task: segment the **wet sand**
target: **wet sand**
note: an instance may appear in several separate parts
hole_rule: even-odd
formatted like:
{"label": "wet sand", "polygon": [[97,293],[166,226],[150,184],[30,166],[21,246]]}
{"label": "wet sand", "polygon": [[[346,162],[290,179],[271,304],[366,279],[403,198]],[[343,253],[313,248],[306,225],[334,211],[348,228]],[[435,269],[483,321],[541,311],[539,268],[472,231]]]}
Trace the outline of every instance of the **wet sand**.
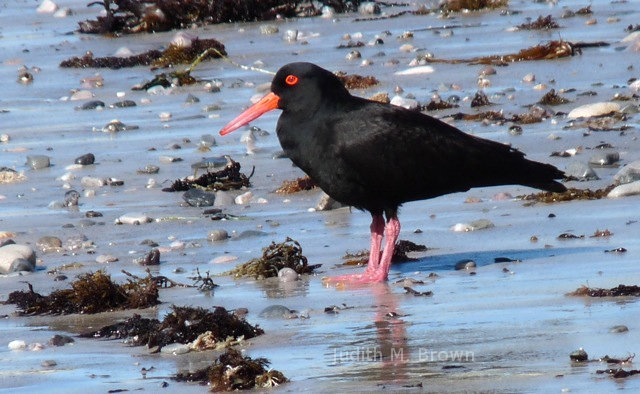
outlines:
{"label": "wet sand", "polygon": [[[0,102],[0,133],[9,133],[11,140],[0,145],[0,164],[24,172],[26,181],[0,185],[0,230],[16,233],[14,241],[34,245],[41,236],[54,235],[65,240],[82,234],[95,243],[95,255],[83,250],[38,254],[38,270],[32,274],[0,276],[0,300],[29,281],[40,294],[66,285],[45,272],[63,264],[82,263],[84,267],[65,272],[69,277],[103,268],[119,281],[124,281],[123,269],[142,276],[144,269],[131,261],[150,250],[139,242],[149,238],[166,247],[174,240],[185,241],[186,248],[162,254],[160,266],[151,271],[188,284],[195,268],[217,274],[260,254],[263,247],[289,236],[299,241],[311,264],[323,264],[320,274],[292,284],[215,277],[220,287],[208,295],[191,288],[160,290],[162,305],[142,313],[161,318],[172,305],[248,307],[247,321],[261,326],[266,333],[242,346],[250,356],[264,357],[293,381],[279,389],[294,392],[376,391],[381,390],[535,392],[640,390],[640,378],[614,379],[594,372],[608,367],[600,362],[572,366],[568,354],[583,346],[591,358],[638,353],[640,308],[636,299],[584,299],[564,295],[584,284],[605,288],[640,282],[639,197],[525,206],[520,200],[492,201],[496,193],[529,194],[535,190],[517,186],[483,188],[404,205],[400,212],[403,229],[400,237],[432,248],[413,261],[392,266],[389,284],[345,291],[323,288],[320,277],[362,268],[336,268],[345,252],[367,248],[370,214],[344,208],[327,212],[309,212],[320,196],[319,190],[284,196],[272,193],[284,181],[303,175],[286,159],[271,159],[280,149],[274,130],[278,113],[266,115],[252,124],[272,133],[257,139],[258,152],[249,156],[238,132],[222,139],[216,131],[248,105],[256,86],[270,81],[271,76],[240,69],[221,59],[200,64],[193,75],[203,79],[220,79],[224,85],[219,93],[206,92],[202,85],[178,88],[163,96],[131,91],[130,87],[153,76],[148,68],[84,70],[58,68],[59,61],[91,51],[97,56],[108,56],[125,46],[135,53],[165,45],[176,32],[110,38],[73,34],[77,21],[95,17],[98,8],[86,8],[83,1],[59,2],[73,9],[74,15],[61,19],[35,13],[35,2],[17,1],[0,7],[1,80],[5,81]],[[551,61],[523,62],[497,68],[485,92],[495,104],[487,109],[522,114],[550,88],[577,90],[563,95],[574,102],[552,108],[563,113],[586,103],[610,100],[615,93],[630,94],[626,81],[638,75],[638,52],[618,48],[628,25],[637,22],[639,13],[632,3],[593,3],[593,16],[559,19],[562,7],[575,10],[587,4],[570,0],[555,6],[518,0],[509,7],[520,14],[503,16],[497,11],[455,15],[453,19],[409,15],[380,21],[354,22],[355,14],[272,22],[217,25],[188,30],[191,35],[223,41],[232,60],[249,66],[259,59],[272,72],[290,61],[310,61],[332,70],[378,77],[381,85],[355,93],[367,97],[382,90],[392,95],[396,84],[425,104],[436,89],[442,97],[475,95],[479,66],[434,64],[434,74],[397,76],[417,54],[398,50],[405,42],[447,59],[513,52],[551,40],[610,42],[610,47],[584,49],[582,55]],[[6,345],[14,339],[44,343],[56,333],[81,333],[134,313],[130,311],[95,316],[15,317],[12,306],[0,306],[0,333],[0,388],[12,392],[102,392],[115,389],[160,390],[161,381],[182,392],[204,392],[204,387],[173,382],[168,379],[180,369],[196,369],[216,358],[213,352],[148,355],[144,347],[127,347],[119,342],[79,339],[72,345],[38,351],[10,351]],[[453,124],[467,132],[514,145],[531,158],[565,168],[573,158],[548,157],[552,151],[610,143],[620,153],[622,165],[640,159],[637,113],[624,123],[633,127],[624,133],[563,129],[568,120],[562,115],[523,127],[523,135],[511,135],[506,125],[458,121]],[[223,206],[226,213],[242,216],[244,220],[212,221],[202,215],[203,208],[183,207],[181,193],[164,193],[161,188],[191,173],[190,164],[206,157],[230,154],[248,172],[255,165],[251,191],[269,203]],[[78,210],[47,208],[50,202],[64,197],[61,177],[76,157],[91,151],[97,164],[73,171],[72,188],[84,192],[79,179],[86,175],[124,179],[124,186],[97,188],[95,197],[81,197]],[[105,79],[104,87],[89,89],[107,105],[119,100],[116,91],[139,104],[134,108],[75,111],[82,102],[59,100],[97,72]],[[383,45],[358,48],[371,66],[344,59],[350,49],[336,49],[345,34],[361,33],[365,43],[387,30]],[[562,30],[508,32],[504,30],[547,13],[557,17]],[[309,313],[310,319],[270,320],[258,316],[261,309],[275,303]],[[265,231],[266,235],[213,243],[206,240],[212,229],[224,229],[233,235],[249,230]],[[618,168],[596,168],[600,181],[568,182],[575,187],[596,189],[610,184]],[[137,226],[113,224],[117,216],[140,211],[154,218],[172,218]],[[414,289],[434,291],[432,297],[414,297],[393,283],[404,276],[426,281]],[[466,233],[452,232],[450,226],[488,218],[495,227]],[[92,132],[114,118],[141,128],[117,133]],[[23,64],[42,68],[29,86],[16,83],[17,69]],[[28,170],[24,158],[34,153],[51,156],[52,168]],[[196,149],[202,134],[215,134],[218,145],[204,155]],[[476,261],[476,276],[453,268],[463,258]],[[104,213],[94,226],[79,227],[89,209]],[[282,40],[283,33],[295,28],[306,37],[293,44]],[[464,100],[458,109],[432,112],[437,118],[456,112],[475,113]],[[441,34],[419,29],[450,24],[481,26],[440,30]],[[157,175],[137,175],[136,170],[150,163],[161,167]],[[105,253],[119,257],[119,262],[98,265],[94,258]],[[259,27],[266,23],[278,25],[278,34],[262,36]],[[227,255],[239,257],[234,263],[210,264],[211,259]],[[562,241],[556,236],[567,231],[586,238]],[[613,237],[589,238],[597,230],[610,229]],[[164,164],[159,156],[181,156],[182,162]],[[324,307],[344,304],[349,307],[327,315]],[[628,325],[627,333],[609,333],[611,326]],[[395,38],[407,30],[415,30],[412,41]],[[200,97],[200,103],[185,105],[188,93]],[[203,106],[220,104],[220,111],[202,112]],[[618,246],[629,250],[624,254],[603,253]],[[493,263],[496,257],[508,257],[521,262]],[[527,73],[536,74],[536,83],[521,82]],[[574,158],[585,161],[592,152],[586,149]],[[56,360],[56,367],[42,368],[42,360]],[[173,114],[167,123],[159,119],[161,111]],[[139,369],[155,367],[143,380]],[[544,90],[532,89],[537,82],[549,86]],[[597,18],[596,25],[584,25],[588,18]],[[452,84],[460,85],[460,90],[441,89]],[[146,189],[150,176],[158,185]],[[597,96],[577,95],[591,89]],[[432,271],[440,276],[434,281],[427,277]],[[471,196],[483,202],[464,203]],[[389,14],[406,8],[383,9]],[[176,142],[182,149],[166,149]],[[393,58],[398,65],[384,65]]]}

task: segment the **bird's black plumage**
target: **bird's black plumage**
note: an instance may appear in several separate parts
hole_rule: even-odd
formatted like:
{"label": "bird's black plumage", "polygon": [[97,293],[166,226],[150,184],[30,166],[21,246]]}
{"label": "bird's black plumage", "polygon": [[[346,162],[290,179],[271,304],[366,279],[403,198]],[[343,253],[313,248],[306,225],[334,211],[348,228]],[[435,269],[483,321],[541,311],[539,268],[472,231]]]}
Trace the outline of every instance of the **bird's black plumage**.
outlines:
{"label": "bird's black plumage", "polygon": [[[450,193],[465,191],[473,187],[518,184],[559,192],[567,189],[556,181],[565,175],[553,166],[526,159],[523,153],[506,145],[469,135],[448,124],[419,112],[352,96],[334,74],[311,63],[292,63],[281,67],[272,81],[271,92],[224,127],[220,132],[223,136],[266,112],[277,108],[282,110],[276,129],[281,145],[291,160],[305,172],[328,194],[340,202],[370,211],[372,215],[370,257],[364,274],[328,278],[329,283],[365,284],[387,280],[393,252],[400,230],[397,209],[404,202],[431,198]],[[385,247],[381,249],[383,237]]]}
{"label": "bird's black plumage", "polygon": [[[340,202],[374,212],[395,209],[404,202],[430,198],[454,192],[466,191],[473,187],[518,184],[554,191],[563,191],[566,187],[553,180],[563,178],[563,173],[551,165],[527,160],[521,152],[503,144],[469,135],[446,123],[422,113],[353,96],[346,89],[334,74],[310,63],[292,63],[279,70],[272,83],[272,91],[280,97],[279,107],[283,110],[276,129],[282,146],[293,162],[309,175],[327,193]],[[287,85],[284,80],[289,75],[296,75],[300,81],[294,86]]]}

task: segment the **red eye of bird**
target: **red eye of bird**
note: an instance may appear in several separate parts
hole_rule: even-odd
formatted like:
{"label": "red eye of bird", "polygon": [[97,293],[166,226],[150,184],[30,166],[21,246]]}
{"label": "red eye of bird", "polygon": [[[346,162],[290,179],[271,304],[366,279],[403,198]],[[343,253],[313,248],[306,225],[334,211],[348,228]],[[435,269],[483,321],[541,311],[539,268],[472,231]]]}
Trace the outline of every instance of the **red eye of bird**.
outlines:
{"label": "red eye of bird", "polygon": [[295,85],[298,83],[299,79],[297,76],[293,75],[288,75],[285,80],[285,83],[291,86]]}

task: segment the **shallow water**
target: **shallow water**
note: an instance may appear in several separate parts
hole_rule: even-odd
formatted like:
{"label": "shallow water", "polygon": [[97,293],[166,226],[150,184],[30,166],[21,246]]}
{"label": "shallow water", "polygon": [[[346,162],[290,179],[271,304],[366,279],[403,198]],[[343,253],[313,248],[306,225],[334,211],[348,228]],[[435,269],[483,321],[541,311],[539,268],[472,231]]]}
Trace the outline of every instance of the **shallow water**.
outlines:
{"label": "shallow water", "polygon": [[[368,247],[369,214],[345,208],[328,212],[309,212],[319,197],[317,190],[285,197],[272,193],[283,181],[302,175],[288,160],[271,159],[280,150],[274,130],[277,113],[268,114],[253,123],[272,134],[257,139],[258,153],[246,156],[239,132],[223,138],[216,131],[248,105],[257,85],[270,81],[271,76],[240,69],[222,60],[204,62],[193,73],[201,79],[219,79],[225,84],[220,93],[207,93],[201,85],[176,89],[164,96],[129,90],[133,85],[153,76],[148,68],[113,70],[60,69],[59,62],[90,50],[97,56],[111,55],[122,46],[136,52],[164,46],[176,32],[112,38],[71,34],[79,20],[93,18],[98,8],[86,8],[83,1],[59,1],[74,10],[74,15],[60,19],[36,13],[33,1],[12,1],[0,5],[0,80],[4,81],[0,105],[0,132],[10,134],[11,142],[0,145],[0,164],[26,173],[27,181],[0,185],[0,230],[17,233],[16,242],[33,244],[45,234],[65,239],[82,234],[96,244],[96,255],[84,252],[38,254],[40,270],[30,275],[0,277],[0,299],[29,282],[42,294],[66,284],[53,281],[47,270],[78,261],[85,267],[67,272],[70,278],[82,272],[105,268],[116,280],[124,280],[121,268],[140,275],[144,270],[131,262],[148,251],[140,242],[150,238],[167,247],[174,238],[188,243],[184,250],[163,253],[158,273],[187,284],[196,267],[217,274],[260,254],[263,247],[289,236],[299,241],[311,264],[323,263],[321,274],[292,285],[217,277],[218,289],[208,296],[193,289],[162,289],[162,306],[143,313],[161,318],[171,305],[249,307],[248,321],[264,328],[266,333],[245,346],[248,355],[267,358],[292,381],[281,390],[335,392],[336,388],[375,392],[383,387],[402,390],[529,392],[640,390],[639,377],[617,380],[594,373],[606,364],[571,365],[568,354],[583,346],[592,358],[639,353],[639,303],[634,300],[588,300],[564,295],[584,284],[597,288],[639,283],[640,253],[640,196],[527,207],[519,200],[492,201],[498,191],[520,196],[533,190],[518,186],[484,188],[405,205],[401,210],[402,238],[433,248],[391,268],[390,284],[344,291],[322,288],[320,276],[361,268],[335,268],[344,253]],[[581,55],[555,61],[525,62],[497,68],[486,91],[496,105],[486,108],[521,114],[545,92],[520,81],[530,71],[550,88],[575,88],[577,92],[562,94],[574,102],[553,108],[564,113],[582,104],[609,100],[617,92],[628,94],[627,80],[638,75],[638,52],[618,49],[626,26],[637,22],[640,12],[632,2],[592,4],[597,25],[585,26],[586,16],[559,20],[562,30],[506,32],[507,28],[548,13],[558,18],[564,7],[575,11],[586,4],[568,0],[556,5],[512,0],[510,8],[521,13],[501,17],[497,11],[459,15],[452,19],[408,15],[380,21],[352,22],[358,15],[341,15],[334,20],[315,18],[274,22],[281,32],[271,36],[260,35],[260,23],[228,24],[188,30],[193,35],[221,40],[234,61],[249,65],[260,59],[272,72],[288,61],[312,61],[332,70],[376,76],[382,84],[357,94],[367,96],[399,86],[425,104],[436,89],[442,95],[473,96],[480,66],[434,64],[434,74],[396,77],[393,72],[407,68],[415,53],[400,52],[397,36],[406,30],[416,30],[411,44],[444,59],[513,52],[554,39],[610,42],[610,47],[585,49]],[[74,345],[38,351],[9,351],[6,344],[15,339],[44,343],[56,333],[80,333],[134,312],[100,315],[26,318],[11,316],[0,321],[0,388],[13,392],[103,392],[118,388],[157,390],[163,381],[184,392],[203,392],[206,388],[168,381],[177,370],[202,367],[215,358],[215,354],[148,355],[144,348],[129,348],[117,342],[77,339]],[[202,216],[202,208],[181,207],[181,193],[165,193],[159,190],[173,180],[191,173],[190,164],[204,157],[231,154],[247,172],[255,165],[252,192],[270,203],[224,207],[227,213],[244,216],[246,220],[214,222]],[[625,123],[636,128],[624,132],[594,132],[584,137],[585,129],[563,130],[567,122],[562,116],[523,127],[524,134],[512,137],[505,126],[456,121],[457,127],[474,134],[514,145],[529,156],[564,168],[572,159],[549,157],[550,152],[608,142],[620,152],[622,165],[640,158],[640,143],[637,139],[638,114]],[[79,210],[51,210],[48,204],[65,196],[60,178],[77,155],[94,152],[98,164],[74,171],[73,189],[81,191],[81,176],[120,177],[125,186],[99,188],[94,198],[81,197]],[[76,111],[81,102],[60,100],[96,72],[105,79],[105,87],[89,89],[107,105],[117,101],[116,91],[139,104],[133,108]],[[392,32],[381,46],[358,48],[374,64],[365,68],[344,59],[350,49],[335,49],[344,34],[361,32],[366,43],[385,30]],[[257,316],[261,309],[274,303],[309,313],[310,319],[270,320]],[[208,231],[219,228],[238,233],[259,229],[268,235],[218,243],[207,242]],[[113,225],[115,217],[139,210],[155,218],[174,218],[139,226]],[[392,283],[405,276],[427,281],[416,290],[433,290],[433,297],[412,297]],[[467,233],[451,232],[451,225],[488,218],[496,227]],[[141,129],[113,134],[91,131],[116,118]],[[50,155],[53,167],[35,171],[25,168],[25,157],[32,154]],[[595,169],[602,180],[569,185],[594,189],[610,184],[617,168]],[[42,68],[30,86],[15,82],[21,64]],[[219,145],[204,155],[195,149],[202,134],[214,134]],[[159,165],[160,173],[152,176],[160,186],[145,188],[149,176],[135,173],[146,164]],[[308,44],[283,42],[282,35],[288,28],[302,31]],[[477,264],[476,275],[454,270],[455,262],[472,258]],[[451,24],[476,26],[452,29],[449,37],[420,29]],[[78,226],[88,209],[104,213],[95,226]],[[99,254],[113,254],[121,260],[104,266],[94,263]],[[235,262],[215,265],[208,262],[226,254],[239,257]],[[344,304],[350,307],[334,315],[323,313],[326,306]],[[568,231],[586,238],[561,242],[555,237]],[[185,161],[169,164],[159,163],[160,155],[179,156]],[[615,235],[608,238],[588,238],[597,230],[607,228]],[[613,335],[608,328],[622,323],[630,332]],[[201,98],[200,104],[183,104],[189,92]],[[459,109],[433,113],[475,112],[463,101]],[[627,254],[603,254],[603,250],[625,246]],[[221,111],[204,113],[202,107],[219,103]],[[494,263],[495,257],[509,257],[522,262]],[[56,360],[54,368],[42,368],[42,360]],[[167,123],[159,119],[161,111],[173,114]],[[12,306],[0,306],[0,315],[12,313]],[[155,367],[143,380],[139,369]],[[481,198],[481,203],[463,203],[470,196]],[[460,91],[440,89],[455,82]],[[587,90],[597,91],[597,96],[577,96]],[[430,271],[440,275],[435,281],[426,279]],[[397,66],[384,65],[390,59],[399,59]],[[175,142],[183,147],[179,150],[166,149]],[[576,157],[587,161],[589,149]],[[547,139],[552,132],[562,139]],[[386,9],[390,14],[405,8]],[[386,318],[389,311],[401,316]]]}

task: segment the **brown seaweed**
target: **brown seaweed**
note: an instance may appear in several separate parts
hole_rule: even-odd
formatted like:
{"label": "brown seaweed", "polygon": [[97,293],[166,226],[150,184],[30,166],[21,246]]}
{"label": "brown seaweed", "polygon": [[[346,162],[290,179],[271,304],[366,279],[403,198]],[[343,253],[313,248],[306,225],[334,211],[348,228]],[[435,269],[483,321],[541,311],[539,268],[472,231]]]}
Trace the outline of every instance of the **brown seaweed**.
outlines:
{"label": "brown seaweed", "polygon": [[244,356],[238,351],[234,349],[227,349],[225,353],[221,354],[209,367],[192,372],[180,372],[172,379],[182,382],[197,382],[208,385],[211,391],[217,392],[224,391],[246,390],[257,388],[265,388],[277,386],[289,380],[279,371],[272,369],[266,369],[270,362],[264,358],[253,359],[248,356]]}
{"label": "brown seaweed", "polygon": [[538,104],[545,105],[550,105],[552,106],[564,104],[571,102],[567,99],[563,97],[562,97],[556,93],[555,89],[551,89],[549,92],[545,93],[538,103]]}
{"label": "brown seaweed", "polygon": [[237,278],[242,277],[252,277],[257,279],[261,279],[278,276],[279,270],[286,267],[293,269],[299,274],[310,274],[322,264],[309,265],[306,258],[302,253],[302,249],[299,243],[291,238],[287,237],[285,241],[277,244],[273,242],[268,246],[264,248],[262,257],[252,259],[245,263],[239,265],[233,269],[223,274],[226,275],[231,275]]}
{"label": "brown seaweed", "polygon": [[587,189],[568,188],[565,192],[553,192],[545,191],[517,197],[523,200],[528,201],[550,203],[577,200],[592,200],[601,199],[607,196],[610,191],[616,186],[611,185],[604,188],[595,190]]}
{"label": "brown seaweed", "polygon": [[615,368],[617,369],[609,368],[611,369],[602,370],[598,370],[595,372],[599,374],[603,374],[605,373],[610,375],[611,377],[616,378],[627,378],[627,377],[635,375],[640,374],[640,370],[637,369],[625,370],[621,368]]}
{"label": "brown seaweed", "polygon": [[518,25],[518,29],[529,30],[545,30],[558,28],[560,27],[556,21],[551,15],[547,15],[546,17],[540,16],[534,21],[532,21]]}
{"label": "brown seaweed", "polygon": [[582,286],[576,290],[567,295],[574,296],[602,297],[620,297],[629,296],[640,297],[640,286],[634,285],[625,285],[621,284],[616,287],[610,289],[598,288],[591,288],[586,286]]}
{"label": "brown seaweed", "polygon": [[446,0],[441,6],[441,10],[447,12],[459,12],[467,10],[472,11],[476,11],[486,9],[492,9],[504,7],[508,6],[508,0]]}
{"label": "brown seaweed", "polygon": [[240,172],[241,167],[239,163],[229,158],[229,162],[225,168],[215,172],[207,172],[199,177],[194,179],[180,179],[175,181],[170,187],[162,189],[162,191],[169,192],[186,191],[193,187],[199,187],[209,191],[228,190],[236,190],[245,187],[251,187],[250,179],[254,171],[248,176]]}
{"label": "brown seaweed", "polygon": [[172,0],[104,0],[91,2],[88,6],[99,5],[103,6],[105,11],[103,16],[99,16],[94,20],[87,20],[79,22],[79,32],[94,34],[128,34],[144,32],[158,32],[191,27],[194,25],[271,20],[279,16],[288,17],[302,17],[319,15],[322,7],[316,7],[314,3],[331,6],[337,12],[354,11],[360,2],[359,0],[322,0],[318,2],[295,0],[184,0],[180,1]]}
{"label": "brown seaweed", "polygon": [[279,188],[275,190],[275,193],[282,194],[292,194],[297,193],[303,191],[311,190],[317,186],[309,176],[304,176],[291,181],[285,180]]}
{"label": "brown seaweed", "polygon": [[50,295],[44,296],[33,291],[33,287],[29,284],[29,291],[15,291],[10,294],[5,304],[16,304],[22,315],[58,314],[70,314],[74,313],[91,314],[108,311],[151,307],[160,303],[158,296],[158,288],[155,280],[150,274],[145,278],[139,278],[135,280],[130,279],[123,285],[114,283],[108,275],[102,271],[79,275],[77,280],[71,283],[71,289],[54,290]]}
{"label": "brown seaweed", "polygon": [[60,63],[60,67],[67,68],[107,68],[116,69],[140,66],[167,67],[172,67],[179,64],[189,64],[196,60],[202,53],[206,52],[206,58],[219,58],[227,55],[224,45],[215,39],[200,39],[196,38],[192,42],[190,46],[186,47],[170,44],[164,51],[156,50],[150,50],[139,54],[126,57],[106,56],[108,57],[94,57],[93,53],[89,51],[81,57],[75,57],[65,60]]}
{"label": "brown seaweed", "polygon": [[173,305],[171,312],[165,316],[163,320],[144,318],[137,314],[122,322],[106,326],[96,331],[82,334],[81,337],[92,338],[123,339],[132,346],[146,346],[154,351],[158,351],[163,347],[169,344],[176,343],[187,344],[194,341],[201,335],[209,332],[212,341],[223,343],[230,337],[236,340],[242,338],[249,339],[264,333],[261,328],[252,325],[221,307],[215,307],[211,310],[191,307],[182,307]]}
{"label": "brown seaweed", "polygon": [[363,76],[355,74],[349,74],[340,71],[335,73],[338,78],[344,84],[347,89],[365,89],[379,84],[379,80],[372,76]]}
{"label": "brown seaweed", "polygon": [[479,107],[483,106],[492,105],[485,93],[481,91],[477,91],[472,100],[470,105],[472,108],[475,107]]}

